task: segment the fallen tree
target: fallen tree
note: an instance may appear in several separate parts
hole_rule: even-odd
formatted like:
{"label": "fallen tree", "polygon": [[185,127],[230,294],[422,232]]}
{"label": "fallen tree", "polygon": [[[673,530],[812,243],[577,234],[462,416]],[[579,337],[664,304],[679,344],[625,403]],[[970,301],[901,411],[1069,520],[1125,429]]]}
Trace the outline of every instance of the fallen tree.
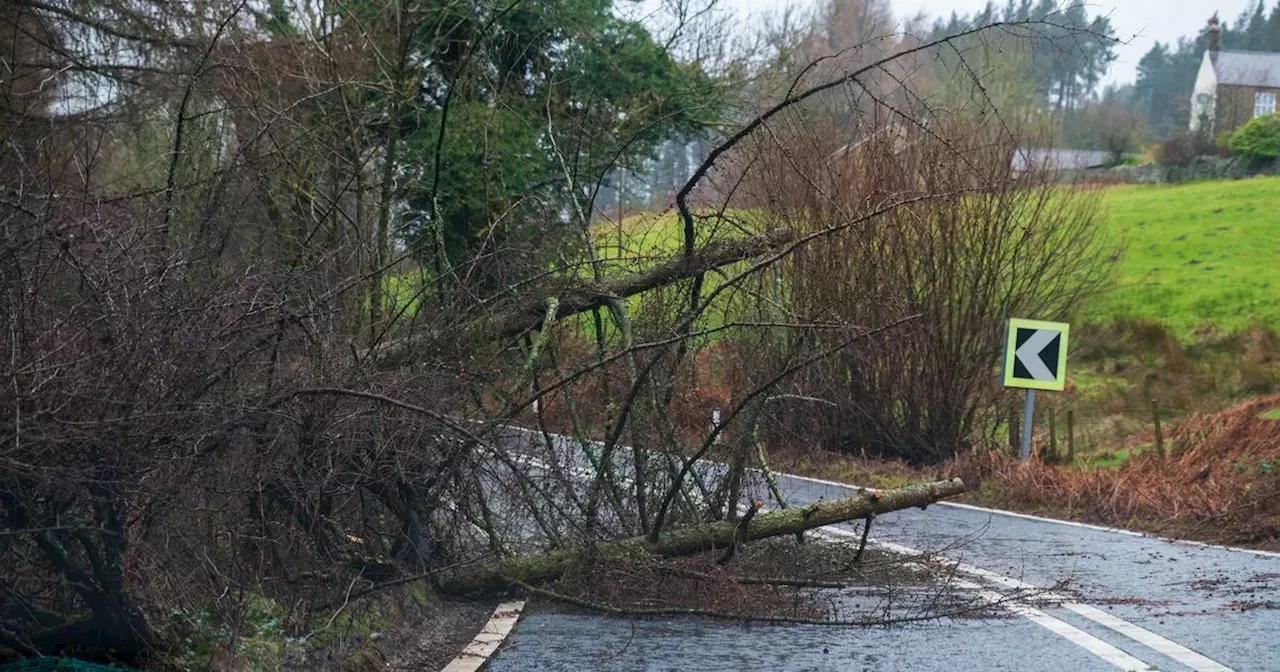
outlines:
{"label": "fallen tree", "polygon": [[459,594],[501,591],[522,584],[533,584],[556,579],[577,564],[591,557],[618,559],[646,557],[678,557],[731,546],[740,541],[750,541],[799,533],[817,528],[915,507],[923,508],[942,499],[956,496],[964,492],[964,483],[957,479],[920,484],[882,491],[866,491],[856,496],[756,515],[750,519],[746,530],[740,530],[737,522],[718,522],[674,530],[655,543],[642,536],[600,543],[590,548],[573,548],[540,554],[505,558],[493,562],[477,564],[443,573],[437,576],[437,587],[444,592]]}
{"label": "fallen tree", "polygon": [[734,240],[713,242],[691,256],[676,257],[645,271],[597,282],[569,281],[548,291],[532,293],[532,298],[525,298],[502,304],[460,329],[454,327],[443,331],[416,335],[386,343],[374,349],[371,358],[380,368],[391,369],[411,362],[415,353],[429,348],[434,341],[444,338],[457,342],[474,343],[514,337],[540,328],[546,318],[548,302],[555,300],[555,318],[559,319],[607,306],[612,302],[687,280],[729,265],[778,251],[800,238],[795,229],[777,228],[761,234]]}

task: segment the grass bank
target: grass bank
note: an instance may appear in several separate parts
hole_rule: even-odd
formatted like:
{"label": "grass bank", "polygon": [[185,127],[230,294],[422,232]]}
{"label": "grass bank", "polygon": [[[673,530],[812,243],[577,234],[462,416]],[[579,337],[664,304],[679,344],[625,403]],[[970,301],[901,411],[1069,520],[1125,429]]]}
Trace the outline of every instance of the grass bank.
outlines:
{"label": "grass bank", "polygon": [[1123,186],[1110,189],[1103,195],[1107,230],[1126,246],[1119,259],[1115,287],[1092,303],[1079,315],[1079,322],[1109,322],[1115,319],[1160,322],[1182,340],[1194,340],[1207,333],[1229,334],[1253,326],[1280,327],[1280,212],[1280,177],[1261,177],[1252,179],[1165,186]]}

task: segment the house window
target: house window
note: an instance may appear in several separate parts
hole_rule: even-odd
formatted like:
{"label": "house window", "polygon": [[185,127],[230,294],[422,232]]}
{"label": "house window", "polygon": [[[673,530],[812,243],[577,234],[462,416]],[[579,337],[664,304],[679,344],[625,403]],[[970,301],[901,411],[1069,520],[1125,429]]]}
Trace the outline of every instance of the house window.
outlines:
{"label": "house window", "polygon": [[1272,114],[1276,113],[1276,93],[1273,91],[1257,91],[1255,95],[1254,117]]}

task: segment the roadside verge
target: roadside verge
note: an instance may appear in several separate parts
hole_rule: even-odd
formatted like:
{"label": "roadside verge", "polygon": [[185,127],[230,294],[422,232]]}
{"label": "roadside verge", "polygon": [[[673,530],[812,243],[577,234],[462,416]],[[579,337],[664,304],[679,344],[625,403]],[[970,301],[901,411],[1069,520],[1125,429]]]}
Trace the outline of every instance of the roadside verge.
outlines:
{"label": "roadside verge", "polygon": [[500,603],[489,620],[466,647],[449,663],[443,668],[441,672],[476,672],[486,665],[513,630],[526,604],[523,599]]}

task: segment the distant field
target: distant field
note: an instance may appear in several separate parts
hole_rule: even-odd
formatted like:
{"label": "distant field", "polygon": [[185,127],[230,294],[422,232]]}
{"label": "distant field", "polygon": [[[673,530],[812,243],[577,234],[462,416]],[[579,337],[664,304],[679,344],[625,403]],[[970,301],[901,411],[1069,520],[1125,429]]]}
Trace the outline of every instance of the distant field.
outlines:
{"label": "distant field", "polygon": [[1280,178],[1256,178],[1247,180],[1211,182],[1172,186],[1124,186],[1111,189],[1105,194],[1106,226],[1126,245],[1114,289],[1088,306],[1079,318],[1083,321],[1107,321],[1113,318],[1137,318],[1161,321],[1182,337],[1189,337],[1200,327],[1211,326],[1222,332],[1231,332],[1258,323],[1280,328]]}
{"label": "distant field", "polygon": [[[1233,181],[1220,181],[1168,186],[1120,186],[1105,191],[1103,224],[1116,242],[1124,245],[1113,289],[1092,301],[1075,320],[1082,322],[1109,322],[1118,318],[1160,321],[1181,338],[1190,339],[1205,326],[1226,334],[1257,324],[1280,328],[1280,176]],[[628,218],[622,227],[623,257],[634,260],[665,256],[679,249],[680,227],[673,214],[664,216],[644,215]],[[604,258],[618,257],[617,225],[604,225],[596,228],[597,242]],[[740,220],[746,213],[731,214]]]}
{"label": "distant field", "polygon": [[[1182,339],[1193,339],[1200,328],[1209,327],[1227,334],[1258,323],[1280,329],[1280,177],[1167,186],[1120,186],[1105,191],[1103,223],[1115,242],[1124,245],[1114,286],[1075,317],[1076,322],[1110,322],[1115,319],[1138,319],[1159,321]],[[599,257],[605,261],[605,273],[618,275],[646,268],[679,253],[682,239],[681,226],[674,213],[629,216],[623,223],[601,223],[592,229]],[[732,211],[716,226],[704,221],[699,223],[700,239],[734,237],[760,227],[749,212]],[[390,278],[390,294],[399,303],[414,302],[418,278]],[[710,310],[711,324],[723,322],[727,305]],[[713,273],[704,290],[711,291],[721,280]],[[633,310],[639,307],[638,297],[628,302]]]}
{"label": "distant field", "polygon": [[[592,231],[598,258],[604,261],[604,273],[612,275],[623,275],[644,270],[681,254],[683,247],[683,225],[676,212],[643,213],[628,217],[622,222],[603,222],[594,226]],[[699,246],[711,240],[723,241],[750,235],[762,227],[750,211],[731,211],[714,220],[699,219],[697,242]],[[720,293],[707,309],[698,329],[717,328],[743,314],[743,296],[735,292]],[[747,268],[749,262],[738,262],[706,275],[703,286],[704,296],[716,291],[725,276],[731,276]],[[633,296],[625,302],[633,317],[643,308],[644,296]],[[593,322],[582,316],[578,321],[589,337],[594,335]],[[674,311],[684,306],[684,301],[668,305],[668,310]],[[606,315],[606,325],[611,333],[613,320]]]}
{"label": "distant field", "polygon": [[[1109,322],[1117,318],[1159,321],[1182,339],[1191,339],[1205,326],[1226,334],[1257,324],[1280,328],[1280,176],[1233,181],[1221,181],[1169,186],[1120,186],[1105,191],[1103,225],[1116,242],[1124,245],[1113,288],[1087,305],[1075,319],[1081,322]],[[665,256],[679,249],[680,227],[673,214],[664,216],[644,215],[628,218],[621,228],[623,257],[634,260]],[[596,229],[597,242],[604,258],[618,257],[617,225],[603,225]]]}

